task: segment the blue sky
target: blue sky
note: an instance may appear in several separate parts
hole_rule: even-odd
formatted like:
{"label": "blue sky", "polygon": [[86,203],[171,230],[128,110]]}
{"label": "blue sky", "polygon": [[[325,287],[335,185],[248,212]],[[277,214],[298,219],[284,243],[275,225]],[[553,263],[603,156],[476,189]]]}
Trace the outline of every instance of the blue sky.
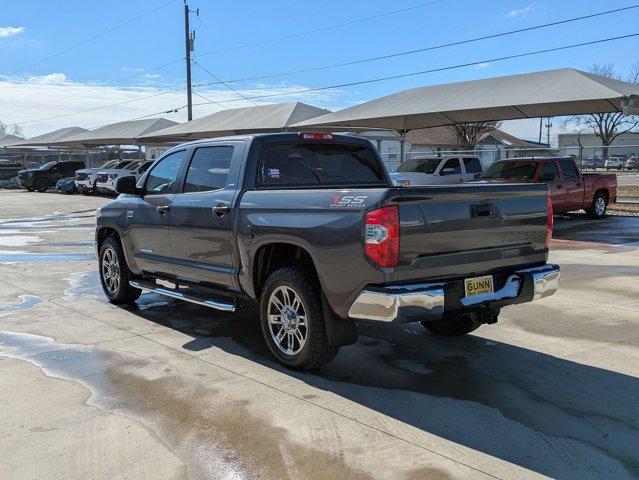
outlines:
{"label": "blue sky", "polygon": [[[184,105],[184,68],[183,61],[125,81],[120,79],[184,57],[182,0],[175,1],[121,28],[37,65],[29,66],[163,4],[169,0],[105,1],[24,0],[4,4],[0,27],[0,119],[6,123],[21,122],[27,137],[70,124],[91,127]],[[199,18],[192,14],[192,25],[196,30],[196,60],[221,79],[229,80],[313,67],[430,46],[539,24],[634,4],[630,1],[495,1],[445,0],[414,8],[427,2],[418,0],[374,1],[320,1],[190,0],[192,10],[200,8]],[[361,80],[488,59],[499,56],[639,32],[639,9],[579,22],[481,42],[386,60],[256,81],[233,83],[234,88],[247,95],[276,93]],[[639,60],[638,37],[617,42],[431,74],[316,93],[276,97],[269,102],[299,100],[334,110],[410,87],[564,67],[586,69],[598,62],[612,63],[624,74]],[[234,47],[408,8],[410,10],[290,38],[238,49]],[[212,100],[231,100],[238,95],[220,85],[197,88],[197,92]],[[533,122],[506,124],[511,133],[532,137]],[[193,70],[195,84],[215,80],[195,64]],[[211,104],[195,109],[198,116],[221,109],[219,105]],[[185,121],[185,111],[164,115],[177,121]],[[172,89],[179,90],[138,101],[134,99]],[[232,107],[250,105],[246,100],[224,104]],[[128,101],[119,107],[104,108],[107,104]],[[63,118],[42,120],[51,116],[73,113]],[[206,101],[196,96],[194,102]]]}

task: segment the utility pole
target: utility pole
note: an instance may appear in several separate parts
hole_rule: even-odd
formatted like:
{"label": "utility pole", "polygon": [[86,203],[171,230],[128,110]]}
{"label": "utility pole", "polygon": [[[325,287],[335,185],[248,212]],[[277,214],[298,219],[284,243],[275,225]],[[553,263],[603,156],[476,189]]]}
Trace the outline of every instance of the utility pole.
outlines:
{"label": "utility pole", "polygon": [[[187,95],[187,119],[192,121],[192,92],[191,69],[191,53],[194,49],[195,32],[190,32],[189,17],[190,10],[186,0],[184,0],[184,11],[185,33],[185,49],[186,71]],[[199,14],[199,9],[197,13]]]}
{"label": "utility pole", "polygon": [[553,125],[552,125],[551,121],[551,117],[549,117],[548,116],[546,125],[547,133],[547,143],[549,146],[550,148],[550,131]]}
{"label": "utility pole", "polygon": [[543,117],[540,117],[539,132],[538,144],[539,143],[541,143],[542,137],[543,121]]}

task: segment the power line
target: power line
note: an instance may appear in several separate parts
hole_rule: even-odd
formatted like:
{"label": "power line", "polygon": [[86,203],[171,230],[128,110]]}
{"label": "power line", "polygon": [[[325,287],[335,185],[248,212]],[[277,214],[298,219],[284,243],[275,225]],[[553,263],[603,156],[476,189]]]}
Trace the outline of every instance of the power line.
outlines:
{"label": "power line", "polygon": [[83,110],[64,114],[21,122],[9,124],[9,126],[36,123],[48,120],[62,118],[80,114],[103,109],[112,107],[136,102],[142,100],[172,93],[181,93],[185,88],[179,89],[174,89],[163,91],[129,100]]}
{"label": "power line", "polygon": [[253,104],[254,105],[258,105],[254,101],[244,95],[235,89],[226,82],[225,82],[200,64],[197,60],[193,60],[193,63],[214,78],[220,83],[228,88],[237,94],[237,95]]}
{"label": "power line", "polygon": [[229,107],[217,101],[209,99],[209,98],[199,93],[194,91],[193,94],[209,102],[217,105],[225,109],[229,109]]}
{"label": "power line", "polygon": [[89,43],[108,34],[134,22],[159,10],[177,1],[178,0],[170,0],[131,19],[108,29],[85,40],[77,44],[73,45],[40,60],[27,65],[10,73],[9,75],[13,75],[17,73],[25,70],[34,66],[39,65],[53,58],[55,58]]}
{"label": "power line", "polygon": [[397,14],[446,2],[448,0],[438,0],[424,3],[409,7],[351,20],[346,22],[340,23],[305,31],[272,38],[254,42],[226,48],[200,54],[199,56],[206,56],[224,52],[247,48],[297,37],[341,27],[368,21],[387,16]]}
{"label": "power line", "polygon": [[[479,65],[487,63],[493,63],[512,59],[519,58],[565,50],[630,38],[639,36],[639,32],[625,35],[584,42],[528,52],[499,57],[449,66],[377,78],[321,87],[303,89],[282,93],[284,92],[247,97],[251,99],[259,99],[293,95],[301,93],[306,93],[373,83],[444,71]],[[223,103],[237,101],[236,100],[222,100],[219,102]],[[193,106],[205,105],[207,103],[200,103]]]}
{"label": "power line", "polygon": [[[175,60],[149,69],[140,71],[128,76],[109,82],[100,85],[89,89],[88,92],[96,91],[101,88],[112,86],[123,82],[167,67],[183,61],[183,57]],[[61,101],[65,99],[74,97],[76,94],[53,98],[45,102],[42,102],[28,106],[12,111],[0,113],[0,117],[17,113],[21,113],[27,110]]]}
{"label": "power line", "polygon": [[[388,59],[451,47],[517,34],[588,19],[595,18],[601,16],[639,8],[639,4],[571,18],[538,25],[474,38],[451,42],[428,47],[404,51],[379,56],[360,59],[339,63],[284,72],[256,76],[230,80],[226,80],[225,83],[235,83],[281,77],[286,76],[323,70]],[[194,84],[198,86],[214,85],[222,83],[222,81]]]}

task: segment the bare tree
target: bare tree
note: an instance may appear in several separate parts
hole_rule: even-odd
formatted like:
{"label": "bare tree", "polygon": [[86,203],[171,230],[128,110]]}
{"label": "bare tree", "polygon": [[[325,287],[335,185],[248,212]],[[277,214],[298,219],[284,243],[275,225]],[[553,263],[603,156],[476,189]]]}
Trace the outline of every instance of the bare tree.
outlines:
{"label": "bare tree", "polygon": [[488,122],[459,123],[449,126],[456,139],[458,147],[465,150],[473,149],[476,144],[487,134],[501,127],[502,122],[494,121]]}
{"label": "bare tree", "polygon": [[0,135],[9,134],[10,134],[18,136],[23,136],[23,130],[21,126],[16,124],[15,124],[10,128],[0,120]]}
{"label": "bare tree", "polygon": [[[636,128],[639,124],[639,116],[633,115],[625,115],[621,112],[613,112],[611,113],[601,113],[587,114],[575,116],[568,119],[568,123],[572,123],[578,126],[582,126],[591,131],[601,140],[603,148],[603,154],[604,158],[608,158],[608,146],[620,135]],[[606,77],[620,80],[622,76],[615,72],[613,64],[596,64],[590,70],[592,73]],[[627,80],[633,83],[639,83],[639,62],[636,62]]]}

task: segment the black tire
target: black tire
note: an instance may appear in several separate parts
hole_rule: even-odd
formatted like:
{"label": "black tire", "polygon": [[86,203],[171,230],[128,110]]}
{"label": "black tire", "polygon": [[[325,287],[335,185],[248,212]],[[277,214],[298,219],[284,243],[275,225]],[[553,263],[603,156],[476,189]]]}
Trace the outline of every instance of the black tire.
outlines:
{"label": "black tire", "polygon": [[35,188],[27,188],[25,189],[29,192],[34,192],[35,190]]}
{"label": "black tire", "polygon": [[[292,369],[302,371],[315,369],[330,362],[338,352],[339,348],[330,345],[328,341],[320,299],[320,287],[305,270],[297,267],[284,267],[272,273],[268,278],[261,293],[260,310],[261,325],[264,338],[269,348],[278,361],[283,365]],[[296,331],[292,335],[288,329],[278,344],[275,339],[282,331],[286,330],[284,309],[280,309],[272,298],[287,290],[298,296],[302,308],[293,309],[295,318],[286,320],[294,323],[287,326]],[[280,319],[280,323],[269,323],[269,313]],[[291,350],[291,355],[283,350],[285,338],[292,340],[292,346],[286,341],[286,348]],[[297,319],[301,313],[305,314],[303,323],[298,323]],[[303,347],[297,335],[298,329],[300,334],[304,339]],[[284,297],[278,297],[281,301]]]}
{"label": "black tire", "polygon": [[47,191],[50,187],[49,183],[46,179],[41,179],[36,182],[36,183],[35,187],[37,191],[43,193]]}
{"label": "black tire", "polygon": [[608,202],[608,198],[606,192],[599,191],[594,194],[593,200],[590,206],[586,210],[586,212],[590,218],[595,219],[600,219],[605,217],[607,209]]}
{"label": "black tire", "polygon": [[[141,294],[141,290],[133,287],[129,285],[130,274],[122,248],[121,244],[118,238],[114,236],[110,236],[101,244],[99,255],[99,274],[102,287],[106,296],[111,303],[118,304],[129,304],[135,302]],[[116,267],[113,267],[112,261],[116,261]],[[110,277],[111,273],[116,277]],[[111,280],[115,278],[118,280]]]}
{"label": "black tire", "polygon": [[470,315],[464,314],[459,314],[457,315],[452,315],[444,319],[431,321],[424,321],[420,322],[425,329],[436,335],[448,337],[453,337],[465,335],[475,330],[482,325]]}

